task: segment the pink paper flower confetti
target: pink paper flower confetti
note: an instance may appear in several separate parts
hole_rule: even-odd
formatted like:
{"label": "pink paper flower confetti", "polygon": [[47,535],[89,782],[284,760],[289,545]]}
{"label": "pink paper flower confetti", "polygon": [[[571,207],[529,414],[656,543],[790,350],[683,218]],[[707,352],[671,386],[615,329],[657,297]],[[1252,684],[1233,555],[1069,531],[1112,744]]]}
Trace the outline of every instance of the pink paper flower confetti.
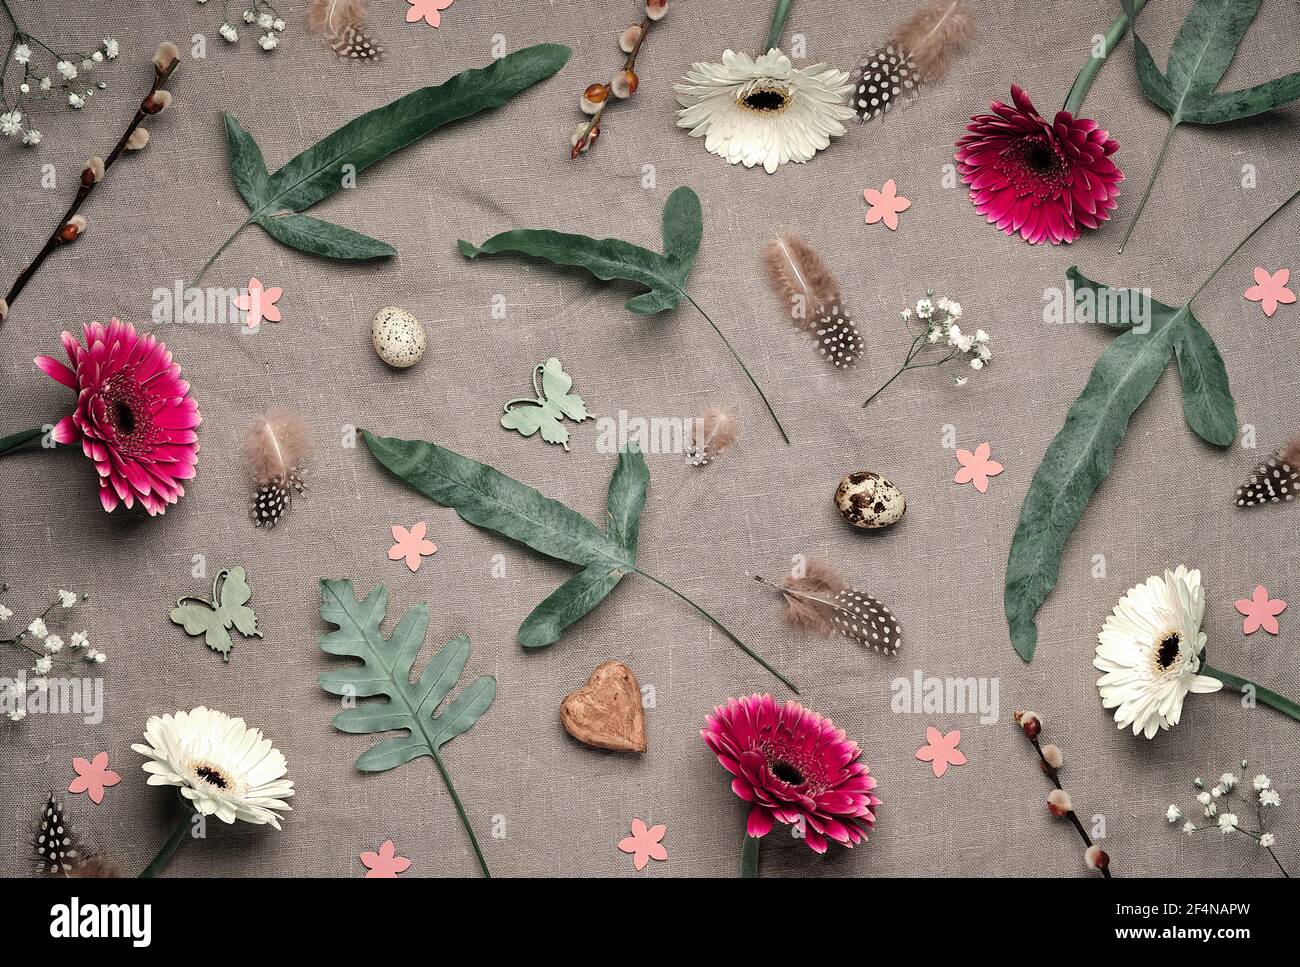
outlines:
{"label": "pink paper flower confetti", "polygon": [[360,862],[369,869],[364,878],[396,878],[398,874],[406,871],[411,865],[411,860],[396,855],[395,845],[391,839],[384,841],[377,852],[362,852],[359,856]]}
{"label": "pink paper flower confetti", "polygon": [[255,277],[249,280],[246,292],[236,297],[234,301],[235,306],[246,313],[245,324],[249,329],[257,329],[263,319],[272,322],[279,322],[283,318],[276,304],[284,292],[280,287],[265,288],[262,282]]}
{"label": "pink paper flower confetti", "polygon": [[434,27],[439,27],[441,19],[441,12],[451,6],[454,0],[406,0],[411,5],[406,14],[406,21],[411,24],[422,20]]}
{"label": "pink paper flower confetti", "polygon": [[102,802],[106,788],[117,785],[121,780],[120,775],[108,768],[108,752],[101,752],[90,761],[80,757],[74,757],[72,765],[77,775],[68,787],[68,792],[74,794],[86,792],[93,803],[98,804]]}
{"label": "pink paper flower confetti", "polygon": [[392,525],[391,531],[395,544],[389,549],[388,556],[391,560],[403,560],[411,572],[417,572],[422,562],[422,557],[434,554],[437,550],[437,546],[426,538],[427,522],[421,521],[412,526],[409,530],[399,525]]}
{"label": "pink paper flower confetti", "polygon": [[889,179],[880,190],[869,188],[864,191],[864,197],[869,206],[865,219],[867,225],[881,222],[892,231],[898,227],[898,214],[910,208],[911,204],[910,200],[897,194],[897,186],[895,180]]}
{"label": "pink paper flower confetti", "polygon": [[959,766],[966,764],[967,758],[957,747],[961,737],[960,730],[955,729],[945,735],[935,727],[927,727],[927,743],[914,754],[918,760],[931,763],[934,777],[942,777],[950,765]]}
{"label": "pink paper flower confetti", "polygon": [[666,826],[662,824],[647,828],[643,820],[634,817],[631,824],[631,835],[620,841],[617,847],[622,851],[633,855],[634,868],[639,871],[646,867],[650,859],[666,861],[668,857],[666,849],[661,842],[666,832]]}
{"label": "pink paper flower confetti", "polygon": [[1245,617],[1243,624],[1243,633],[1248,636],[1261,628],[1270,634],[1275,635],[1279,634],[1279,624],[1275,617],[1286,611],[1287,603],[1280,599],[1271,599],[1265,586],[1259,585],[1255,588],[1252,598],[1236,600],[1235,604],[1236,610]]}
{"label": "pink paper flower confetti", "polygon": [[1003,472],[1003,465],[991,459],[991,447],[986,441],[978,445],[974,453],[960,448],[956,452],[957,461],[962,465],[952,480],[958,484],[972,483],[979,494],[987,491],[990,478]]}
{"label": "pink paper flower confetti", "polygon": [[1264,314],[1269,317],[1273,316],[1279,305],[1295,303],[1297,299],[1296,294],[1286,286],[1289,280],[1289,269],[1283,268],[1272,274],[1262,267],[1254,267],[1253,276],[1256,284],[1246,289],[1244,296],[1246,300],[1260,303]]}

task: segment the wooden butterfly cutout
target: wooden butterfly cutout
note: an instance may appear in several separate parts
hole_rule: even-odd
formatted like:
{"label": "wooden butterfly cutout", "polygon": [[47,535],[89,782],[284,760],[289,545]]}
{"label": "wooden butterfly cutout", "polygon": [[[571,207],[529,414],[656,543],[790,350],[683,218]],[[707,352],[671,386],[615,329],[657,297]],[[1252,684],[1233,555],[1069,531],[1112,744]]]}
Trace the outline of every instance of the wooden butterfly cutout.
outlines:
{"label": "wooden butterfly cutout", "polygon": [[534,369],[533,382],[537,397],[533,399],[516,399],[505,404],[501,424],[504,428],[517,431],[526,438],[538,432],[546,442],[562,445],[568,451],[569,431],[560,421],[565,418],[578,422],[591,418],[581,397],[569,392],[574,382],[564,370],[559,360],[553,357]]}
{"label": "wooden butterfly cutout", "polygon": [[181,597],[170,613],[171,621],[182,626],[190,636],[204,635],[207,646],[223,655],[224,660],[228,663],[233,643],[229,629],[233,628],[246,637],[261,637],[254,610],[247,604],[251,597],[251,589],[248,585],[244,568],[239,565],[220,571],[214,579],[211,601],[193,596]]}

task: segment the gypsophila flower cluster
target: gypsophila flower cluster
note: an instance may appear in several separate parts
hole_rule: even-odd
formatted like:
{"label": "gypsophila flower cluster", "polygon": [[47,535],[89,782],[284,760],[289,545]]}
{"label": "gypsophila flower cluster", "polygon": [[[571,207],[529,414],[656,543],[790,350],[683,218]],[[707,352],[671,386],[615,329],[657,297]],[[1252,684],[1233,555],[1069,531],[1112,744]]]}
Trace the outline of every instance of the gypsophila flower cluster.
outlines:
{"label": "gypsophila flower cluster", "polygon": [[[88,595],[58,588],[52,601],[39,616],[35,617],[11,637],[0,637],[0,646],[7,645],[36,657],[30,670],[34,678],[7,686],[12,690],[43,686],[43,680],[54,668],[55,656],[63,655],[68,664],[80,659],[90,664],[103,664],[107,659],[106,655],[91,645],[88,632],[84,630],[73,632],[66,642],[60,632],[68,623],[68,615],[75,606],[88,600]],[[11,624],[20,625],[14,620],[14,610],[0,604],[0,634],[6,634]],[[23,702],[5,702],[8,718],[16,722],[25,717]],[[8,585],[0,583],[0,593],[9,591]]]}
{"label": "gypsophila flower cluster", "polygon": [[[244,9],[239,18],[232,18],[227,4],[225,11],[225,18],[217,31],[228,44],[237,44],[240,38],[238,22],[259,32],[258,45],[264,52],[271,52],[279,46],[280,38],[286,27],[286,23],[274,6],[265,0],[255,0],[252,4]],[[199,5],[204,5],[207,0],[198,0]]]}
{"label": "gypsophila flower cluster", "polygon": [[[1243,784],[1242,777],[1232,772],[1224,772],[1211,787],[1200,776],[1192,780],[1196,793],[1197,808],[1189,809],[1190,813],[1200,812],[1206,821],[1201,825],[1189,817],[1181,826],[1182,831],[1190,837],[1207,830],[1217,830],[1225,839],[1235,834],[1249,837],[1268,853],[1284,876],[1290,877],[1272,849],[1277,843],[1275,834],[1267,830],[1268,811],[1281,804],[1281,798],[1267,775],[1261,773],[1254,776],[1248,787]],[[1165,813],[1165,820],[1172,825],[1184,820],[1186,814],[1178,805],[1170,804]],[[1249,764],[1248,759],[1241,759],[1240,766],[1244,777]],[[1235,811],[1230,802],[1235,798],[1240,804]],[[1254,822],[1249,824],[1253,812]]]}
{"label": "gypsophila flower cluster", "polygon": [[[982,371],[992,359],[989,334],[979,327],[972,333],[964,332],[959,323],[963,313],[961,304],[946,297],[935,298],[933,290],[927,290],[926,295],[901,313],[901,317],[913,339],[903,364],[886,383],[868,398],[864,406],[868,404],[905,372],[912,369],[939,367],[959,361],[974,372]],[[968,383],[969,373],[953,377],[955,385],[964,386]],[[943,355],[921,361],[921,357],[932,348]]]}
{"label": "gypsophila flower cluster", "polygon": [[0,2],[0,36],[3,36],[3,24],[6,20],[10,28],[10,41],[4,48],[7,60],[0,70],[0,136],[32,148],[45,140],[41,131],[34,127],[31,113],[34,105],[56,96],[65,101],[69,109],[82,109],[98,91],[106,90],[107,84],[95,79],[97,70],[105,63],[116,59],[120,53],[119,41],[105,37],[96,48],[87,52],[59,51],[28,33],[18,24],[8,4]]}

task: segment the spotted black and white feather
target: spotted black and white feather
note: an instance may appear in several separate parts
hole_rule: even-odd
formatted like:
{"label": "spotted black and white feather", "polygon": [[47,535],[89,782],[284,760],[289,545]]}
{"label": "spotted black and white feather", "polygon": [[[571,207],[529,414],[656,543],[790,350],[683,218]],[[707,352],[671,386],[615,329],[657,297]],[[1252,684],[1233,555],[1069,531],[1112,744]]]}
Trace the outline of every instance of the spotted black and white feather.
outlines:
{"label": "spotted black and white feather", "polygon": [[308,430],[296,414],[285,410],[276,410],[256,420],[250,429],[246,447],[250,477],[253,488],[249,515],[255,527],[273,528],[291,509],[294,495],[304,493],[306,489],[302,467],[308,448]]}
{"label": "spotted black and white feather", "polygon": [[764,248],[762,262],[770,285],[785,301],[787,312],[795,328],[809,333],[819,353],[837,368],[848,369],[854,366],[863,350],[865,343],[851,316],[844,307],[840,287],[823,259],[806,241],[793,233],[781,232]]}
{"label": "spotted black and white feather", "polygon": [[860,120],[865,122],[881,116],[916,97],[922,84],[936,82],[946,72],[949,62],[964,46],[971,32],[972,20],[962,0],[931,0],[925,3],[864,60],[855,73],[852,105]]}
{"label": "spotted black and white feather", "polygon": [[1235,505],[1244,508],[1270,503],[1289,502],[1294,500],[1300,485],[1300,438],[1287,446],[1273,453],[1264,461],[1256,466],[1249,480],[1235,491]]}
{"label": "spotted black and white feather", "polygon": [[813,560],[806,563],[804,572],[798,576],[787,577],[780,585],[771,584],[760,577],[755,578],[784,595],[786,621],[793,627],[825,636],[836,632],[859,644],[886,655],[895,655],[901,646],[902,634],[901,625],[889,609],[875,596],[848,586],[840,576],[825,562]]}
{"label": "spotted black and white feather", "polygon": [[43,876],[71,876],[82,861],[82,848],[77,837],[69,826],[62,806],[51,793],[42,811],[33,846],[36,862],[36,874]]}
{"label": "spotted black and white feather", "polygon": [[382,58],[385,49],[364,30],[368,13],[366,0],[312,0],[307,9],[305,17],[307,29],[310,33],[319,34],[340,59],[364,62],[373,62]]}
{"label": "spotted black and white feather", "polygon": [[813,334],[816,346],[821,355],[838,368],[851,369],[856,363],[864,348],[864,340],[852,319],[838,302],[828,307],[819,306],[817,319]]}

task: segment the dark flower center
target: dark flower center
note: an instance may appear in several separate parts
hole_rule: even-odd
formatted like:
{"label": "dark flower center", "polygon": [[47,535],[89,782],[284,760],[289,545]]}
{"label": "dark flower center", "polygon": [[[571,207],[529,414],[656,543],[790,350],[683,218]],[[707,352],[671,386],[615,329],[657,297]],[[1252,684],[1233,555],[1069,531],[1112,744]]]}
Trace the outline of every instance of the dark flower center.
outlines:
{"label": "dark flower center", "polygon": [[196,768],[196,775],[210,784],[222,790],[229,788],[229,783],[225,776],[217,769],[210,766],[205,765]]}
{"label": "dark flower center", "polygon": [[1029,146],[1025,156],[1027,164],[1036,171],[1044,173],[1050,172],[1056,165],[1056,154],[1046,143],[1036,142]]}
{"label": "dark flower center", "polygon": [[136,428],[135,414],[129,404],[123,400],[115,400],[113,404],[113,421],[116,427],[123,436],[130,436]]}
{"label": "dark flower center", "polygon": [[739,100],[741,106],[756,113],[769,115],[778,113],[784,110],[790,102],[789,91],[781,87],[769,86],[755,86],[746,92]]}
{"label": "dark flower center", "polygon": [[804,775],[793,764],[779,760],[771,763],[770,768],[772,772],[776,777],[793,786],[801,785],[805,780]]}
{"label": "dark flower center", "polygon": [[1178,632],[1171,632],[1161,641],[1155,655],[1158,667],[1163,671],[1168,670],[1178,657],[1180,651],[1181,637]]}

